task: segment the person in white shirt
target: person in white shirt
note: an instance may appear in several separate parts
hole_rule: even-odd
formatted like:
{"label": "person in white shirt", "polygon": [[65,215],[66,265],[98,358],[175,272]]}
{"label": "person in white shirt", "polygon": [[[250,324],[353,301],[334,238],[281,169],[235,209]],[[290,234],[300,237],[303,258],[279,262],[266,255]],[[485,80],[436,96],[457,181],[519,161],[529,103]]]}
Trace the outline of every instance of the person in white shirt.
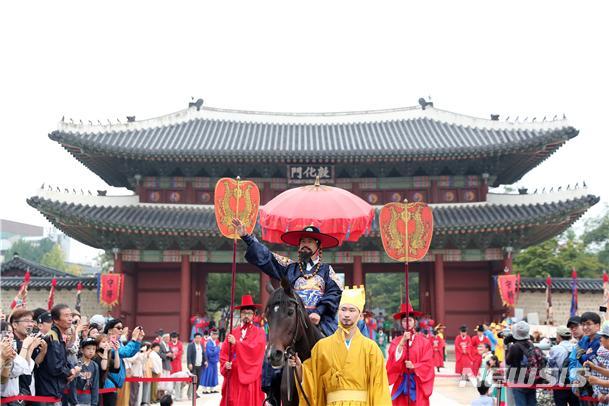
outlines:
{"label": "person in white shirt", "polygon": [[[125,361],[126,365],[129,365],[132,377],[140,378],[144,377],[144,368],[147,358],[147,352],[150,347],[150,342],[144,342],[140,348],[140,351],[134,356],[130,358],[126,358]],[[142,382],[130,382],[130,386],[129,405],[139,405],[142,400]]]}
{"label": "person in white shirt", "polygon": [[[188,371],[197,377],[197,383],[200,378],[202,370],[207,366],[207,362],[204,345],[202,341],[202,335],[197,332],[194,336],[193,342],[190,343],[187,348],[187,363]],[[189,384],[188,395],[188,399],[191,400],[193,395],[193,386]]]}
{"label": "person in white shirt", "polygon": [[477,389],[480,396],[472,401],[471,406],[493,406],[495,405],[494,401],[492,397],[488,396],[489,387],[485,383],[484,381],[479,381]]}
{"label": "person in white shirt", "polygon": [[[7,397],[19,395],[20,390],[19,383],[19,377],[23,375],[31,375],[35,364],[31,357],[33,351],[40,343],[40,339],[32,336],[29,336],[24,339],[20,353],[18,355],[15,350],[16,346],[13,335],[12,327],[6,322],[2,321],[0,328],[2,332],[2,344],[3,352],[2,356],[5,357],[4,352],[7,352],[7,358],[3,359],[2,372],[2,383],[0,386],[0,397]],[[10,351],[12,347],[13,351]]]}
{"label": "person in white shirt", "polygon": [[[160,343],[153,343],[148,349],[146,362],[144,368],[144,377],[149,378],[157,378],[161,376],[163,369],[162,359],[159,354],[160,348]],[[157,390],[157,383],[145,382],[142,386],[142,396],[141,405],[148,405],[152,403],[156,403],[158,401]]]}

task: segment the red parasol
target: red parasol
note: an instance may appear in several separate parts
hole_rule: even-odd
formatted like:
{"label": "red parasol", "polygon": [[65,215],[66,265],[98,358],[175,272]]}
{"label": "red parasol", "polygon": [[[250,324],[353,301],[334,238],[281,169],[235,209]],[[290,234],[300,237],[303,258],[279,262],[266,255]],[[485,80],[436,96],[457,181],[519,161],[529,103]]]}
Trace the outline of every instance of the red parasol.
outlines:
{"label": "red parasol", "polygon": [[262,230],[262,239],[272,243],[282,243],[281,235],[288,231],[299,230],[311,225],[317,227],[322,232],[338,239],[340,244],[344,241],[357,241],[370,227],[375,215],[374,208],[362,199],[343,189],[319,184],[318,178],[314,185],[310,185],[287,190],[277,196],[260,209],[260,223]]}

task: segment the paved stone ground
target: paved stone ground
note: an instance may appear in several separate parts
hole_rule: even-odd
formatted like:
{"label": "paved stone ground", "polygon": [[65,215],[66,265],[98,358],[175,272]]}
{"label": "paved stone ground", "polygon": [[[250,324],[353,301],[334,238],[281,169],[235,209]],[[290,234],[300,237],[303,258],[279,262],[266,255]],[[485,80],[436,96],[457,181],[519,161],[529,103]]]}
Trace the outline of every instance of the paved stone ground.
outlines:
{"label": "paved stone ground", "polygon": [[[450,377],[450,378],[441,377],[435,379],[434,391],[430,402],[432,406],[461,406],[470,405],[472,400],[478,396],[476,389],[470,384],[464,387],[460,386],[457,378]],[[202,396],[197,401],[196,405],[215,406],[219,406],[221,398],[220,394],[207,394]],[[444,369],[441,370],[440,374],[448,374],[454,372],[454,362],[449,361]],[[173,404],[183,406],[192,405],[192,401],[181,401]]]}

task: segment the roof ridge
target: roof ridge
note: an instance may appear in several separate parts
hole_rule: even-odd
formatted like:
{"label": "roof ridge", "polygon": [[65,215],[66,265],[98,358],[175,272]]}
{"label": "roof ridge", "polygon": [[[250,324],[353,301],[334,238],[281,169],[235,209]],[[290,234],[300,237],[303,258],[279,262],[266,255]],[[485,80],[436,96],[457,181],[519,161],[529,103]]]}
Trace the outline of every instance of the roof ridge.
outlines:
{"label": "roof ridge", "polygon": [[535,117],[530,121],[506,121],[494,120],[490,118],[477,117],[428,106],[424,109],[418,106],[349,111],[317,112],[278,112],[220,108],[207,106],[201,106],[200,108],[192,107],[167,114],[142,120],[122,122],[117,119],[117,124],[107,119],[105,124],[97,119],[97,124],[90,120],[75,122],[72,118],[67,121],[63,118],[58,124],[58,131],[69,133],[97,133],[127,131],[156,128],[185,123],[194,120],[224,121],[228,122],[245,123],[304,125],[315,125],[334,124],[351,125],[365,123],[420,119],[430,119],[448,123],[478,128],[493,129],[532,129],[536,130],[553,129],[568,127],[569,123],[564,115],[560,118],[556,114],[551,120],[546,120],[547,116],[538,122]]}

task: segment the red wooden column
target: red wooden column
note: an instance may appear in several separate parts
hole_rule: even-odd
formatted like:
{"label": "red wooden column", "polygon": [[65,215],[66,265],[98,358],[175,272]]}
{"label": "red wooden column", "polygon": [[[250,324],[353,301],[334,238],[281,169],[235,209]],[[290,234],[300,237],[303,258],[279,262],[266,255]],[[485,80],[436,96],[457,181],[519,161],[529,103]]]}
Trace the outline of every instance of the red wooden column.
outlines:
{"label": "red wooden column", "polygon": [[[120,253],[115,253],[114,260],[114,270],[113,272],[117,274],[121,274],[125,271],[123,271],[123,266],[122,253],[118,252]],[[112,316],[115,318],[121,318],[122,306],[122,298],[119,298],[119,303],[112,310]]]}
{"label": "red wooden column", "polygon": [[200,273],[200,290],[199,290],[201,297],[201,301],[200,301],[202,309],[201,310],[206,313],[207,313],[208,301],[207,302],[208,282],[208,273],[206,270],[202,270],[204,271]]}
{"label": "red wooden column", "polygon": [[353,282],[352,280],[353,285],[358,287],[364,283],[363,275],[362,262],[362,256],[358,255],[354,255],[356,256],[353,256]]}
{"label": "red wooden column", "polygon": [[267,290],[267,285],[270,281],[270,277],[264,273],[260,272],[259,286],[260,292],[260,303],[264,306],[265,306],[270,296]]}
{"label": "red wooden column", "polygon": [[434,271],[434,280],[435,278],[434,289],[435,319],[437,322],[446,323],[445,303],[444,299],[445,293],[445,284],[444,265],[443,258],[442,254],[435,254]]}
{"label": "red wooden column", "polygon": [[180,299],[181,297],[180,306],[180,339],[183,341],[188,341],[190,328],[190,314],[189,314],[191,299],[191,291],[190,287],[191,279],[191,273],[189,255],[182,255],[181,260],[181,280]]}

